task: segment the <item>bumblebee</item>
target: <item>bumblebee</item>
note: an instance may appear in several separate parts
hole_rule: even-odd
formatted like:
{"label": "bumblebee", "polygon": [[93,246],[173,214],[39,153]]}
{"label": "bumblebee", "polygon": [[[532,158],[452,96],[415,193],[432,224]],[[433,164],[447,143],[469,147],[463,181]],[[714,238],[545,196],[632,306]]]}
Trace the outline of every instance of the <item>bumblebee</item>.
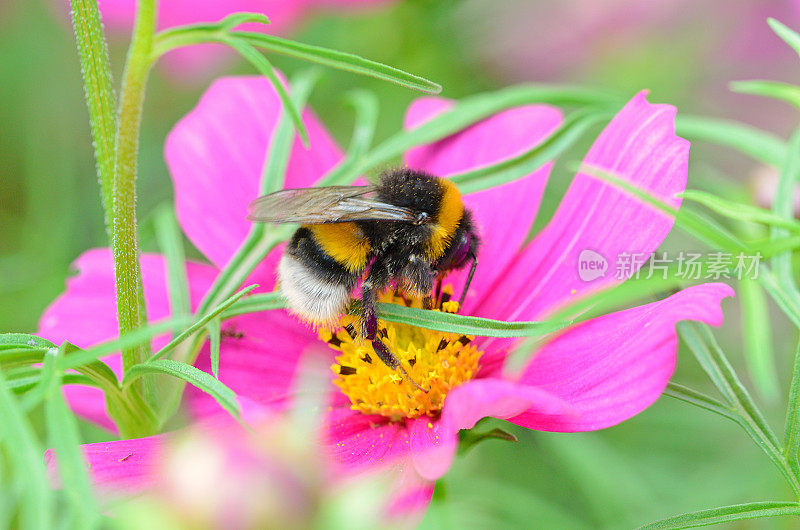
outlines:
{"label": "bumblebee", "polygon": [[372,343],[375,352],[385,364],[410,379],[397,358],[382,342],[378,329],[375,303],[378,293],[391,287],[415,297],[431,299],[435,283],[438,297],[442,278],[450,271],[471,266],[461,299],[462,303],[475,271],[480,240],[470,211],[464,207],[461,193],[451,181],[411,169],[395,169],[382,174],[377,185],[287,189],[257,198],[248,207],[250,221],[301,224],[286,248],[278,267],[279,285],[291,311],[303,320],[318,326],[335,325],[350,303],[352,292],[361,279],[361,336]]}

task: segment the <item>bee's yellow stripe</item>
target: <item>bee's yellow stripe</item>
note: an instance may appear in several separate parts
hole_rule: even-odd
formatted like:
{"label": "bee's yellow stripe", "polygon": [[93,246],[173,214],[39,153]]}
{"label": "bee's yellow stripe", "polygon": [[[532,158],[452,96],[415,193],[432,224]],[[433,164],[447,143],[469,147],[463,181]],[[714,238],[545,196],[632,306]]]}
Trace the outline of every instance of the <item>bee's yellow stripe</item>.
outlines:
{"label": "bee's yellow stripe", "polygon": [[314,238],[328,255],[353,273],[363,270],[366,265],[368,256],[371,250],[369,242],[355,223],[347,222],[345,223],[337,223],[314,225],[309,226]]}
{"label": "bee's yellow stripe", "polygon": [[443,178],[438,180],[439,183],[442,188],[442,198],[439,212],[429,243],[429,253],[432,260],[439,258],[444,252],[447,245],[454,234],[463,216],[464,206],[461,194],[457,187],[449,180]]}

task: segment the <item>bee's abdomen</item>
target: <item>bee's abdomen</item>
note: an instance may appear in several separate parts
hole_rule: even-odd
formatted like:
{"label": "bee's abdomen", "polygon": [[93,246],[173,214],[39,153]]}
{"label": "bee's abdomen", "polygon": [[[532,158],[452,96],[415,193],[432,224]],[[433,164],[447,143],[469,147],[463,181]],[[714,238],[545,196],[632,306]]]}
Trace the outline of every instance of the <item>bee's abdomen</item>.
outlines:
{"label": "bee's abdomen", "polygon": [[303,319],[318,324],[333,324],[344,311],[350,299],[350,292],[362,271],[351,271],[324,250],[323,246],[318,242],[309,227],[301,227],[294,235],[280,262],[278,270],[281,291],[287,300],[290,310]]}

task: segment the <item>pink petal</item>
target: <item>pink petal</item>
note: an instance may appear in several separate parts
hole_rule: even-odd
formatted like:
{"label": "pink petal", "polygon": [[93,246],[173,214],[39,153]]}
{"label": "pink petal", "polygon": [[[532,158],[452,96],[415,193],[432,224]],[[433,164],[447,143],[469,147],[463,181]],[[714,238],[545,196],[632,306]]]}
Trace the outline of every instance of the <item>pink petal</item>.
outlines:
{"label": "pink petal", "polygon": [[[66,291],[47,308],[40,319],[38,334],[58,344],[66,340],[82,348],[88,348],[96,344],[113,339],[119,335],[118,327],[113,259],[109,249],[91,249],[79,257],[73,265],[79,273],[67,281]],[[161,255],[145,254],[141,258],[142,274],[149,320],[156,321],[168,317],[170,313],[165,278],[165,263]],[[65,389],[65,395],[76,413],[107,428],[114,428],[108,416],[102,391],[93,387],[67,385]],[[187,270],[193,307],[197,305],[216,275],[216,271],[208,266],[188,261]],[[120,356],[116,354],[103,359],[120,376],[122,371]],[[168,336],[154,338],[153,345],[156,349],[166,344]]]}
{"label": "pink petal", "polygon": [[720,303],[723,298],[733,295],[733,290],[726,284],[714,283],[691,287],[661,301],[596,318],[575,326],[542,348],[528,364],[519,381],[550,393],[570,403],[580,414],[574,418],[556,417],[529,410],[509,421],[532,429],[565,432],[594,430],[612,426],[641,412],[660,396],[674,370],[677,347],[676,323],[683,320],[694,320],[718,327],[724,321]]}
{"label": "pink petal", "polygon": [[[89,465],[92,481],[100,492],[114,496],[138,494],[156,485],[159,469],[160,460],[166,441],[164,434],[144,438],[87,444],[82,446],[85,457]],[[49,473],[55,483],[58,483],[57,461],[53,449],[46,451],[45,458]]]}
{"label": "pink petal", "polygon": [[342,407],[335,407],[328,413],[326,421],[325,442],[326,449],[335,465],[343,472],[350,473],[379,468],[386,468],[403,461],[410,454],[409,435],[404,423],[392,422],[382,416],[367,415]]}
{"label": "pink petal", "polygon": [[489,416],[502,419],[506,419],[517,415],[526,410],[535,410],[546,417],[563,418],[570,418],[574,416],[574,410],[568,403],[542,389],[497,379],[477,379],[456,387],[447,395],[440,421],[423,417],[410,421],[412,457],[415,469],[425,479],[434,480],[442,476],[449,468],[458,445],[458,430],[471,428],[482,418]]}
{"label": "pink petal", "polygon": [[[270,139],[282,110],[279,98],[267,80],[262,77],[230,77],[217,80],[205,93],[196,107],[173,128],[166,141],[165,155],[174,183],[178,218],[187,236],[207,258],[219,268],[223,267],[244,239],[252,224],[246,220],[246,207],[258,194],[260,180]],[[298,137],[294,142],[286,176],[286,187],[309,187],[341,159],[341,152],[310,110],[306,110],[303,115],[309,134],[310,149],[305,151]]]}
{"label": "pink petal", "polygon": [[421,478],[416,472],[410,462],[406,462],[392,470],[395,475],[393,487],[389,494],[389,503],[387,507],[387,515],[393,526],[405,528],[416,528],[423,517],[431,500],[433,494],[435,483]]}
{"label": "pink petal", "polygon": [[[639,263],[643,263],[657,247],[672,227],[673,219],[609,184],[584,174],[577,174],[551,222],[521,253],[504,273],[478,311],[480,315],[511,320],[535,320],[551,312],[568,301],[596,290],[614,285],[630,276],[637,267],[616,278],[618,255],[640,253]],[[674,134],[675,107],[667,105],[654,105],[646,102],[646,92],[640,92],[622,109],[597,139],[584,160],[586,164],[606,170],[649,192],[677,208],[681,201],[674,196],[686,188],[689,142]],[[579,257],[583,251],[594,251],[609,263],[605,276],[585,282],[578,275]]]}
{"label": "pink petal", "polygon": [[[489,165],[530,149],[539,143],[561,124],[561,113],[558,109],[543,105],[531,105],[507,110],[486,119],[454,135],[433,144],[414,148],[406,154],[405,161],[410,167],[424,170],[440,176],[447,176]],[[498,278],[520,249],[536,216],[539,204],[552,165],[548,164],[531,174],[518,180],[465,196],[465,203],[472,211],[483,238],[479,256],[480,260],[465,307],[467,313]],[[446,99],[426,97],[418,99],[409,107],[406,117],[406,128],[414,128],[452,107],[453,103]],[[460,291],[466,277],[466,270],[448,278]]]}
{"label": "pink petal", "polygon": [[411,460],[411,448],[409,438],[409,429],[405,422],[392,422],[383,417],[367,415],[350,410],[349,399],[341,399],[342,393],[335,389],[331,395],[333,405],[327,416],[323,442],[337,477],[346,475],[355,478],[362,476],[383,478],[388,481],[390,502],[387,508],[387,515],[395,523],[402,522],[402,526],[416,526],[410,523],[423,516],[433,494],[434,483],[423,478],[416,472]]}

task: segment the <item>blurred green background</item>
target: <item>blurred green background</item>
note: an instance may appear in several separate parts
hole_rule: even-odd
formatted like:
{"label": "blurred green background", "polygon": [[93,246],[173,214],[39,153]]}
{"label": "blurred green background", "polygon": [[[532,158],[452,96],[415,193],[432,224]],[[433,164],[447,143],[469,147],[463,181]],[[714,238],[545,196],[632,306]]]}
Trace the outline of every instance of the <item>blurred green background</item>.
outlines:
{"label": "blurred green background", "polygon": [[[727,83],[736,79],[761,78],[797,82],[800,66],[797,56],[768,30],[764,20],[770,15],[797,29],[800,25],[800,6],[791,2],[730,0],[702,2],[667,0],[661,2],[624,0],[551,2],[414,0],[387,4],[361,12],[319,12],[301,22],[291,34],[295,39],[355,53],[422,75],[443,85],[443,96],[455,98],[520,82],[573,82],[615,90],[629,95],[642,88],[651,89],[651,101],[676,104],[681,113],[698,113],[741,120],[784,136],[796,126],[798,115],[780,103],[729,93]],[[740,502],[790,499],[790,493],[771,464],[735,424],[665,397],[648,411],[622,425],[598,433],[559,435],[513,429],[520,443],[486,442],[467,454],[440,483],[425,524],[475,527],[506,523],[548,528],[626,528],[681,512]],[[39,314],[63,289],[70,263],[84,250],[106,244],[78,60],[64,4],[59,0],[4,0],[0,8],[0,330],[35,332]],[[218,70],[179,79],[164,68],[157,68],[149,85],[142,133],[138,205],[143,250],[156,250],[149,217],[158,205],[171,200],[171,185],[162,154],[164,137],[175,122],[191,108],[214,75],[252,73],[248,66],[232,61]],[[367,88],[380,96],[381,114],[377,142],[399,129],[406,105],[419,94],[367,78],[328,71],[311,98],[311,105],[339,141],[346,146],[353,120],[342,95],[352,88]],[[692,148],[690,187],[701,187],[713,177],[742,190],[758,169],[751,161],[729,152],[698,145]],[[787,387],[796,333],[776,312],[774,336],[783,393]],[[739,371],[744,374],[737,304],[727,301],[725,328],[717,335]],[[563,163],[554,170],[540,217],[551,214],[572,175]],[[711,388],[691,356],[682,352],[675,380],[711,392]],[[112,63],[118,80],[127,42],[124,33],[111,38]],[[794,521],[778,520],[736,524],[736,528],[796,528]],[[784,401],[762,402],[774,427],[781,427]],[[273,63],[289,74],[307,65],[277,56]],[[684,240],[674,234],[665,246],[680,249]],[[579,160],[588,144],[564,158]]]}

